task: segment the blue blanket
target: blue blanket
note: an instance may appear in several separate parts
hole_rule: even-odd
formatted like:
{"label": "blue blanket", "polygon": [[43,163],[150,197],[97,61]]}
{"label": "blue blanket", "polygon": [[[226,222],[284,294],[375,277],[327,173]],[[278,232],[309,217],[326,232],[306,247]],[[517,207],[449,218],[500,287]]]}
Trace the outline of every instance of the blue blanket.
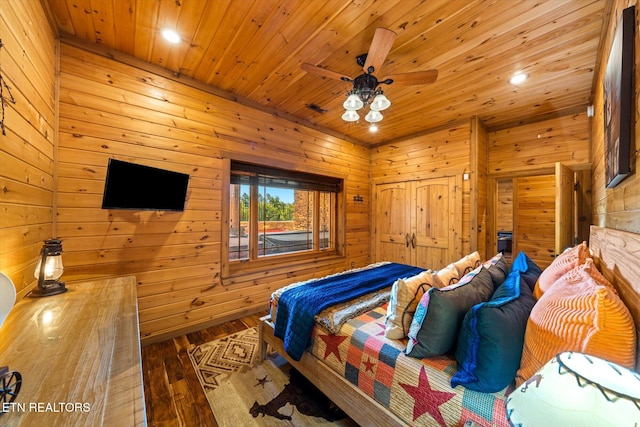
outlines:
{"label": "blue blanket", "polygon": [[411,277],[425,270],[421,268],[395,263],[388,263],[366,270],[351,272],[322,279],[298,286],[283,292],[278,302],[274,331],[275,336],[283,339],[286,352],[296,361],[300,360],[304,351],[310,342],[315,316],[323,310],[333,305],[343,303],[371,292],[390,286],[399,278]]}

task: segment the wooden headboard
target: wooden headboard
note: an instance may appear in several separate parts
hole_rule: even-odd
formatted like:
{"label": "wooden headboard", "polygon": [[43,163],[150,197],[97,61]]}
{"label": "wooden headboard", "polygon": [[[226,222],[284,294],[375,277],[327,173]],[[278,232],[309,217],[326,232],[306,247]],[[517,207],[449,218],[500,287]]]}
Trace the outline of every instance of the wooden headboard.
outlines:
{"label": "wooden headboard", "polygon": [[[590,237],[589,246],[593,254],[595,263],[606,278],[611,281],[618,291],[620,296],[632,314],[636,328],[636,337],[640,338],[640,234],[611,229],[592,225],[590,231]],[[640,370],[640,339],[637,338],[636,371]]]}

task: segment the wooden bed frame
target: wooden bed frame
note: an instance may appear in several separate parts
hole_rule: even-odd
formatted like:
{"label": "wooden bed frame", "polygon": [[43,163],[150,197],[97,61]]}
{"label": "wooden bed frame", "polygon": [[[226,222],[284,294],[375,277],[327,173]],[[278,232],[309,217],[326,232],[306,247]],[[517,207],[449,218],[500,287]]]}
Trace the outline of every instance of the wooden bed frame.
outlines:
{"label": "wooden bed frame", "polygon": [[[294,361],[285,352],[282,341],[273,335],[273,323],[268,315],[261,319],[259,331],[260,339],[262,343],[261,360],[265,357],[268,346],[281,355],[355,421],[362,426],[407,426],[407,424],[338,374],[311,354],[305,353],[300,361]],[[636,328],[636,336],[640,336],[640,234],[627,232],[595,226],[591,226],[589,246],[593,254],[596,264],[605,277],[613,283],[633,316]],[[636,370],[640,367],[640,343],[638,343]]]}

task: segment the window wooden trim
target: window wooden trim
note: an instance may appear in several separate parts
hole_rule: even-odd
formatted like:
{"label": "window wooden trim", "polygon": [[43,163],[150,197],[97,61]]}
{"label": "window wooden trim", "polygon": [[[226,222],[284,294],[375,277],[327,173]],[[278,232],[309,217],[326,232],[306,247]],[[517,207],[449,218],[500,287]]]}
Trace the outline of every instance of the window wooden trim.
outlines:
{"label": "window wooden trim", "polygon": [[[221,232],[221,241],[220,262],[222,279],[238,277],[244,274],[263,272],[275,268],[287,266],[302,265],[320,260],[343,259],[345,255],[346,241],[346,193],[345,186],[346,178],[342,176],[337,177],[343,182],[335,196],[336,202],[336,213],[331,225],[336,230],[333,234],[335,242],[332,248],[319,250],[319,249],[292,253],[263,256],[256,259],[232,261],[229,260],[229,233],[230,213],[229,208],[231,177],[231,159],[223,159],[224,170],[221,193],[222,197],[221,216],[222,223]],[[252,239],[258,239],[258,227],[251,227]],[[319,218],[314,217],[314,229],[319,230]],[[252,209],[258,209],[257,204],[252,204]],[[314,248],[319,246],[314,241]],[[257,187],[253,188],[257,191]]]}

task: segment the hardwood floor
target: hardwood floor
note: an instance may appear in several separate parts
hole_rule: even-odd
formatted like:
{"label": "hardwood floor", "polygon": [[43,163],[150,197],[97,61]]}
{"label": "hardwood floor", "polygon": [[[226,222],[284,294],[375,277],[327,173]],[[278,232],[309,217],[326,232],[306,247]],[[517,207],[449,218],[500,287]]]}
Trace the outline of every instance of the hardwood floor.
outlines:
{"label": "hardwood floor", "polygon": [[175,426],[182,427],[217,427],[216,421],[186,351],[193,347],[254,326],[258,325],[260,317],[268,313],[265,312],[246,317],[148,346],[142,348],[142,361],[147,422],[150,427],[156,426],[169,427]]}

